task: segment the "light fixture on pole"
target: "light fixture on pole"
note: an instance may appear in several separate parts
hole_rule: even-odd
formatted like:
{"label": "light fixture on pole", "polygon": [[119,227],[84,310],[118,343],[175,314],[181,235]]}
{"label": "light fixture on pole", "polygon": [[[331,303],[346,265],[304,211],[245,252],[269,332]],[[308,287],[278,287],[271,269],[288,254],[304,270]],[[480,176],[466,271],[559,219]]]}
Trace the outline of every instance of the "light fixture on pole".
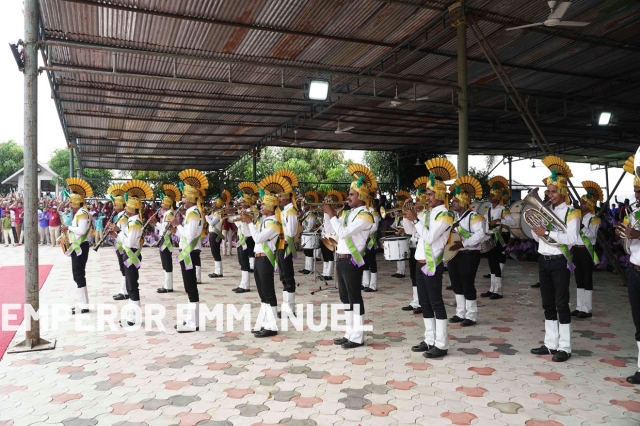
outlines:
{"label": "light fixture on pole", "polygon": [[308,96],[310,100],[323,101],[327,99],[329,91],[329,83],[327,80],[316,78],[310,79],[309,88],[309,92]]}
{"label": "light fixture on pole", "polygon": [[598,123],[600,126],[608,126],[610,122],[612,115],[612,113],[607,111],[602,111],[600,114],[599,118]]}
{"label": "light fixture on pole", "polygon": [[532,164],[531,168],[535,168],[536,167],[535,162],[536,161],[532,160]]}
{"label": "light fixture on pole", "polygon": [[419,166],[423,164],[420,161],[419,155],[416,160],[415,166]]}

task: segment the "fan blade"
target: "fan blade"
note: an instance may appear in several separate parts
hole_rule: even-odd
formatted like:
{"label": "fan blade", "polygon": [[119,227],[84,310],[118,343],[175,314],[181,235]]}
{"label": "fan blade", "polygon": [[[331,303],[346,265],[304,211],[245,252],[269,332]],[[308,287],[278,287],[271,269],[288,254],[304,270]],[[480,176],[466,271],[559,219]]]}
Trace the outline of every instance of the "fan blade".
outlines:
{"label": "fan blade", "polygon": [[340,129],[342,133],[345,133],[352,129],[354,129],[354,126],[350,126]]}
{"label": "fan blade", "polygon": [[542,23],[534,23],[536,24],[532,24],[524,25],[516,27],[506,28],[506,31],[508,31],[520,29],[531,27],[541,26],[545,24]]}
{"label": "fan blade", "polygon": [[342,131],[337,132],[339,131],[336,131],[336,134],[341,134],[339,135],[346,134],[353,134],[347,131],[344,131],[340,130]]}
{"label": "fan blade", "polygon": [[590,22],[585,22],[567,21],[560,21],[554,26],[568,26],[581,27],[586,26],[590,24]]}
{"label": "fan blade", "polygon": [[555,9],[548,19],[562,19],[562,18],[568,9],[571,5],[571,2],[560,2]]}

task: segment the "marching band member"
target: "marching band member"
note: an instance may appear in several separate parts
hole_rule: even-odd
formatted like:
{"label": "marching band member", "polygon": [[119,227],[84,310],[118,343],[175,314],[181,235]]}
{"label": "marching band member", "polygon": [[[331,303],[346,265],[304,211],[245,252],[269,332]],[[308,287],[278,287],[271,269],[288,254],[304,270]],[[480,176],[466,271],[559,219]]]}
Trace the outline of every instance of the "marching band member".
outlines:
{"label": "marching band member", "polygon": [[[249,248],[253,253],[253,246],[254,242],[247,224],[242,221],[242,216],[238,215],[234,224],[236,225],[238,238],[236,248],[238,261],[241,268],[241,281],[238,287],[232,290],[237,293],[250,292],[250,253]],[[240,192],[239,194],[242,198],[240,212],[251,213],[253,204],[255,204],[256,199],[259,189],[253,182],[246,181],[239,184]]]}
{"label": "marching band member", "polygon": [[[322,243],[320,246],[323,262],[323,269],[322,276],[325,281],[333,280],[334,258],[335,260],[334,253],[335,249],[332,247],[333,243],[331,242],[332,236],[335,233],[331,225],[330,221],[323,217],[322,225],[323,231],[323,238]],[[326,197],[334,202],[341,202],[345,201],[341,192],[336,190],[329,190]],[[328,246],[324,243],[326,238],[326,243],[330,245]]]}
{"label": "marching band member", "polygon": [[159,250],[162,266],[164,271],[165,279],[164,286],[157,289],[157,293],[168,293],[173,292],[173,260],[172,258],[173,246],[170,233],[165,233],[166,229],[175,218],[174,207],[174,201],[181,198],[181,192],[177,186],[169,184],[164,184],[163,189],[164,196],[161,201],[162,208],[164,212],[163,216],[156,222],[155,226],[158,231],[160,236],[164,236],[161,242],[159,240]]}
{"label": "marching band member", "polygon": [[[311,209],[307,207],[301,218],[301,222],[302,228],[305,233],[311,232],[315,229],[316,221],[316,215]],[[313,263],[314,249],[305,249],[303,250],[305,257],[305,265],[303,269],[298,271],[300,274],[307,275],[311,273],[313,268]]]}
{"label": "marching band member", "polygon": [[89,252],[89,243],[87,239],[91,228],[91,220],[88,212],[85,207],[85,197],[93,197],[93,191],[90,185],[82,179],[78,178],[68,178],[66,182],[72,192],[69,197],[71,210],[74,216],[70,225],[61,225],[62,234],[67,233],[70,245],[65,254],[71,258],[73,280],[78,287],[79,304],[71,309],[72,314],[89,312],[88,305],[89,301],[87,292],[85,270]]}
{"label": "marching band member", "polygon": [[175,326],[179,333],[199,331],[199,293],[197,285],[197,274],[195,269],[200,262],[201,241],[203,236],[204,227],[202,201],[202,196],[208,185],[208,181],[202,172],[194,169],[187,169],[179,173],[180,179],[186,183],[183,188],[182,208],[186,209],[181,225],[175,217],[171,223],[170,232],[179,237],[179,246],[180,252],[177,259],[180,263],[185,292],[187,293],[189,304],[186,321]]}
{"label": "marching band member", "polygon": [[214,259],[214,272],[208,275],[211,278],[219,278],[223,277],[223,270],[221,254],[221,244],[224,239],[222,232],[222,217],[221,209],[232,200],[228,191],[225,190],[221,196],[216,198],[214,207],[211,215],[205,216],[208,225],[209,235],[209,243],[211,252]]}
{"label": "marching band member", "polygon": [[[569,204],[567,181],[572,175],[570,168],[563,160],[556,156],[546,156],[542,161],[551,171],[551,176],[546,179],[551,204],[549,208],[558,219],[566,225],[566,232],[555,231],[542,226],[532,227],[535,240],[539,242],[539,277],[541,296],[545,319],[545,334],[544,343],[541,347],[532,349],[531,353],[538,355],[554,354],[552,360],[556,362],[565,362],[571,357],[571,312],[569,308],[570,292],[570,271],[574,269],[570,251],[573,246],[579,244],[580,212],[571,208]],[[548,244],[548,242],[558,243],[558,246]]]}
{"label": "marching band member", "polygon": [[405,210],[403,215],[413,222],[419,237],[415,256],[417,261],[416,279],[419,299],[423,314],[425,329],[424,340],[410,349],[415,352],[424,352],[423,356],[427,358],[438,358],[446,356],[449,348],[447,314],[442,296],[442,279],[444,268],[442,261],[445,246],[449,236],[453,219],[447,208],[448,203],[447,188],[443,180],[455,179],[457,174],[455,168],[451,162],[443,158],[432,158],[425,163],[430,173],[429,177],[420,178],[413,185],[426,185],[425,194],[431,208],[428,212],[424,211],[418,216],[414,210]]}
{"label": "marching band member", "polygon": [[277,259],[280,281],[283,286],[283,307],[288,306],[291,312],[295,314],[295,296],[296,284],[294,274],[294,270],[293,259],[297,257],[294,240],[298,231],[298,212],[295,202],[295,195],[292,188],[298,185],[298,178],[291,170],[283,169],[274,173],[273,177],[281,177],[277,180],[282,187],[277,194],[279,201],[279,207],[276,213],[276,219],[282,226],[282,232],[280,235],[277,253]]}
{"label": "marching band member", "polygon": [[601,188],[596,182],[590,181],[583,181],[582,185],[588,192],[580,198],[580,209],[583,217],[581,222],[579,235],[583,245],[576,245],[573,249],[573,259],[576,267],[575,272],[575,278],[577,286],[576,309],[570,314],[579,318],[588,318],[592,317],[592,309],[593,273],[594,266],[599,260],[594,248],[596,243],[598,230],[601,222],[600,218],[595,216],[595,206],[597,201],[603,201],[603,193]]}
{"label": "marching band member", "polygon": [[471,198],[482,198],[482,186],[478,180],[469,176],[459,177],[454,183],[455,193],[452,199],[452,210],[455,214],[455,222],[451,230],[460,235],[461,239],[452,245],[450,249],[458,252],[456,256],[448,262],[448,272],[456,300],[456,314],[448,321],[452,323],[459,323],[464,327],[476,325],[477,318],[477,297],[475,285],[475,279],[480,260],[480,246],[485,237],[485,225],[483,216],[469,209]]}
{"label": "marching band member", "polygon": [[503,176],[496,176],[489,181],[489,186],[491,187],[489,199],[491,206],[485,209],[484,215],[487,228],[485,233],[489,234],[492,233],[496,241],[495,247],[487,253],[491,276],[491,285],[489,291],[481,294],[480,297],[488,297],[494,300],[503,298],[502,283],[502,274],[506,260],[506,253],[504,252],[508,242],[510,234],[507,227],[516,226],[515,221],[511,215],[509,209],[505,207],[505,199],[508,199],[508,182]]}
{"label": "marching band member", "polygon": [[142,208],[141,198],[145,198],[149,199],[153,197],[153,191],[146,182],[139,180],[132,180],[125,183],[122,188],[128,196],[125,209],[127,214],[128,220],[127,226],[122,231],[123,236],[122,240],[123,258],[125,269],[127,292],[129,296],[129,308],[126,315],[126,323],[130,326],[135,325],[137,321],[136,314],[136,310],[133,306],[140,308],[139,277],[139,269],[142,261],[141,244],[143,236],[143,225],[140,212]]}
{"label": "marching band member", "polygon": [[[377,186],[377,182],[371,171],[361,164],[352,164],[346,169],[356,180],[351,183],[348,198],[348,203],[351,209],[343,214],[341,218],[336,217],[332,206],[327,204],[323,205],[324,217],[325,221],[330,221],[332,227],[338,237],[337,258],[337,276],[340,299],[343,304],[348,304],[349,308],[345,309],[346,323],[346,329],[344,337],[335,339],[334,343],[345,349],[355,348],[364,345],[364,317],[365,311],[361,288],[362,276],[364,261],[363,256],[370,230],[374,222],[373,217],[368,209],[371,203],[371,194]],[[356,305],[359,309],[358,315],[353,312]]]}
{"label": "marching band member", "polygon": [[365,252],[365,263],[363,270],[362,290],[366,292],[377,292],[377,251],[378,247],[377,238],[377,232],[380,221],[380,216],[378,212],[377,206],[374,205],[376,193],[375,190],[371,193],[372,203],[367,209],[374,219],[374,223],[370,229],[370,232]]}
{"label": "marching band member", "polygon": [[[405,234],[410,238],[409,243],[409,248],[410,252],[409,257],[409,262],[410,276],[412,287],[412,299],[409,305],[402,307],[402,311],[411,311],[415,314],[422,314],[422,310],[420,306],[416,281],[416,263],[415,254],[419,235],[418,234],[412,221],[408,220],[406,216],[403,213],[402,222],[402,228]],[[412,202],[412,198],[410,197],[403,202],[403,209],[408,203]],[[418,200],[419,200],[422,193],[419,189]]]}
{"label": "marching band member", "polygon": [[126,227],[128,220],[125,209],[126,202],[123,196],[122,184],[115,184],[108,188],[107,192],[113,203],[113,207],[116,214],[111,223],[107,224],[105,232],[109,233],[115,223],[116,228],[120,229],[120,232],[116,232],[115,239],[114,250],[116,254],[121,275],[121,283],[119,293],[113,296],[113,300],[124,300],[130,298],[127,292],[125,270],[122,258],[122,254],[123,256],[121,237],[119,235],[122,229]]}
{"label": "marching band member", "polygon": [[[396,231],[395,236],[401,236],[406,235],[403,226],[403,218],[401,214],[396,214],[391,228]],[[397,278],[405,278],[406,263],[405,259],[396,262],[397,269],[395,274],[391,275],[392,277]],[[396,195],[397,203],[398,207],[402,207],[405,201],[411,199],[411,195],[406,191],[399,191]]]}
{"label": "marching band member", "polygon": [[635,338],[639,353],[637,364],[637,370],[634,375],[627,377],[625,381],[636,385],[640,384],[640,229],[640,209],[637,208],[640,202],[640,179],[635,174],[635,154],[627,160],[623,168],[634,176],[633,188],[636,201],[634,208],[624,219],[624,232],[630,253],[630,261],[626,270],[626,274],[628,293],[632,316],[635,327]]}
{"label": "marching band member", "polygon": [[[276,254],[278,239],[282,231],[282,226],[276,219],[275,212],[278,206],[278,198],[267,190],[260,189],[262,200],[262,217],[256,225],[252,221],[252,217],[243,213],[242,221],[247,224],[255,243],[255,250],[256,261],[254,269],[254,277],[262,305],[261,311],[266,311],[266,320],[263,324],[263,328],[252,331],[257,338],[263,338],[277,335],[277,298],[275,294],[274,279],[274,273],[278,266]],[[265,182],[269,177],[261,182],[259,186],[266,188],[272,188],[270,182]]]}

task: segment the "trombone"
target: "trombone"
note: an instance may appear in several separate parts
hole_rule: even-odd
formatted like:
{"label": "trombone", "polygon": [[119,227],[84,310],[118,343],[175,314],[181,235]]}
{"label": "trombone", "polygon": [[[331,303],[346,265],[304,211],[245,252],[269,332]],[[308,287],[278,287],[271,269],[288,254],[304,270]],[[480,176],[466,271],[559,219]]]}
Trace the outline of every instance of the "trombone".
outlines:
{"label": "trombone", "polygon": [[230,222],[237,222],[241,221],[241,217],[243,214],[246,215],[253,216],[254,220],[261,215],[261,211],[252,211],[248,212],[244,211],[246,212],[239,212],[228,215],[221,216],[221,220],[227,220]]}
{"label": "trombone", "polygon": [[312,212],[318,212],[322,211],[322,206],[327,205],[338,207],[339,211],[345,208],[348,203],[347,201],[335,202],[331,202],[323,203],[325,202],[316,203],[312,203],[306,202],[303,198],[300,203],[300,209],[303,210],[308,206]]}
{"label": "trombone", "polygon": [[[386,218],[387,215],[392,214],[397,212],[401,212],[403,209],[404,208],[400,207],[388,210],[383,207],[380,207],[380,215],[382,218]],[[404,216],[401,214],[396,216],[401,217]]]}

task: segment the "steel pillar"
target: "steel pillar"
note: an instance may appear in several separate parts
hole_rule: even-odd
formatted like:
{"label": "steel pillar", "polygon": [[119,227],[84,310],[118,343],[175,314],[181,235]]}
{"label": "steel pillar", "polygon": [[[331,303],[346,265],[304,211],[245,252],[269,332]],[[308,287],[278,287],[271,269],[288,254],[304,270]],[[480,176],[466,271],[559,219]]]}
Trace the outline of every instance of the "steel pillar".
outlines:
{"label": "steel pillar", "polygon": [[459,138],[458,161],[458,176],[464,176],[468,174],[468,95],[467,68],[467,40],[466,33],[467,25],[464,13],[464,1],[453,5],[452,8],[456,8],[454,12],[450,9],[453,13],[458,12],[454,22],[457,32],[457,50],[458,86],[458,114]]}
{"label": "steel pillar", "polygon": [[610,196],[610,191],[611,193],[609,186],[609,180],[608,167],[608,163],[605,163],[604,167],[605,171],[606,186],[607,194],[607,200]]}
{"label": "steel pillar", "polygon": [[71,178],[75,176],[74,169],[74,152],[73,148],[70,148],[69,151],[69,177]]}
{"label": "steel pillar", "polygon": [[510,156],[508,157],[509,171],[509,192],[511,195],[512,191],[512,157]]}
{"label": "steel pillar", "polygon": [[256,148],[252,157],[253,163],[252,161],[253,167],[252,166],[253,177],[253,181],[256,185],[257,183],[257,156],[259,151]]}
{"label": "steel pillar", "polygon": [[400,155],[399,151],[396,151],[396,192],[400,191]]}

